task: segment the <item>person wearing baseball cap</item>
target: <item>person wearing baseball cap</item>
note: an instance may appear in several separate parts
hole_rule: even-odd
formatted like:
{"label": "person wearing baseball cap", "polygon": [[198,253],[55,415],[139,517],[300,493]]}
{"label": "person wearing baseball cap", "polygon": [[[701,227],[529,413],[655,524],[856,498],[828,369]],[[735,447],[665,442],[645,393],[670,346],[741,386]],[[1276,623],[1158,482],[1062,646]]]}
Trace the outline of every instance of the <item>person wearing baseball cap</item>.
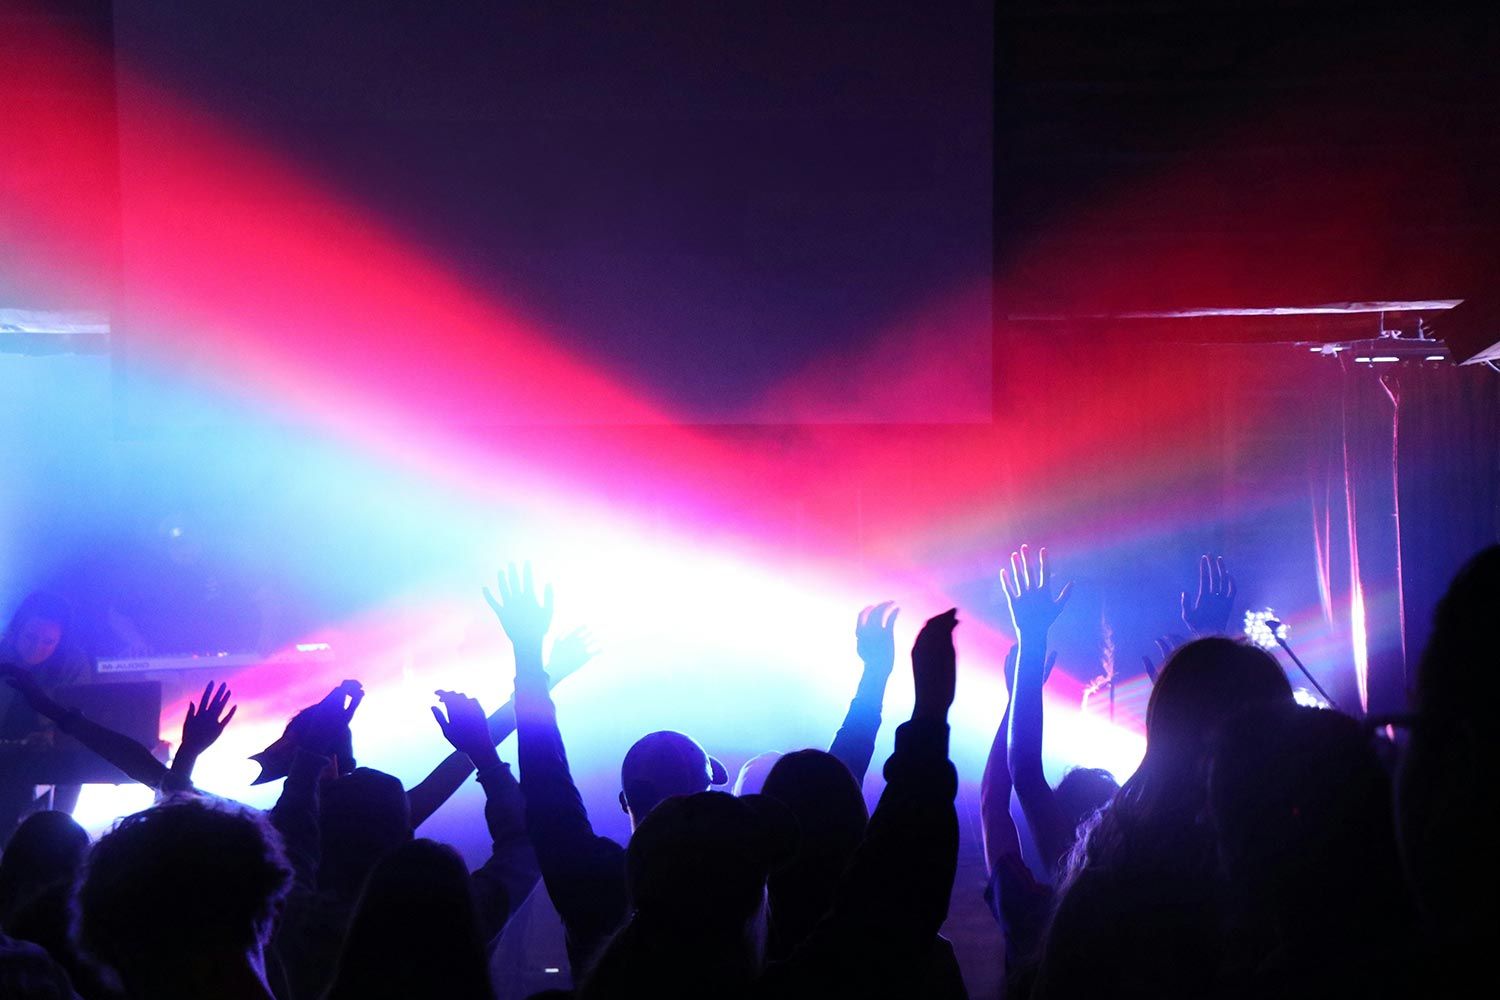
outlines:
{"label": "person wearing baseball cap", "polygon": [[[784,756],[776,768],[840,769],[848,836],[811,843],[794,807],[766,792],[738,797],[707,791],[665,799],[638,825],[626,854],[630,914],[577,986],[578,1000],[699,1000],[799,1000],[829,997],[924,997],[937,995],[925,988],[956,873],[959,837],[956,809],[957,775],[948,757],[948,715],[955,693],[956,659],[953,643],[956,613],[950,610],[927,621],[912,650],[914,705],[911,719],[895,731],[895,750],[883,769],[887,785],[867,825],[857,787],[844,764],[822,751]],[[768,881],[796,868],[799,853],[826,851],[833,839],[848,853],[821,921],[779,961],[765,954]]]}
{"label": "person wearing baseball cap", "polygon": [[711,786],[725,785],[728,781],[727,771],[721,762],[708,754],[696,741],[682,733],[668,730],[647,734],[634,743],[622,761],[620,804],[631,820],[632,829],[665,798],[705,791]]}

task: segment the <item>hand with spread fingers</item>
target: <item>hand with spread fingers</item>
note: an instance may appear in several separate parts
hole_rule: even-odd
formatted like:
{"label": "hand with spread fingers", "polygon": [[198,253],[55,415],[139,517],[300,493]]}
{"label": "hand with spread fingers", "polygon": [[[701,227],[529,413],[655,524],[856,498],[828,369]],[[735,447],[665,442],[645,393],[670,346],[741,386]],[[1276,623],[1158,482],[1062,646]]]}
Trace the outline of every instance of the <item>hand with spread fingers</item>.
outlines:
{"label": "hand with spread fingers", "polygon": [[882,669],[888,672],[893,671],[895,658],[894,626],[900,611],[893,600],[864,608],[858,616],[855,631],[857,652],[867,669]]}
{"label": "hand with spread fingers", "polygon": [[521,567],[511,563],[505,572],[498,575],[495,591],[485,588],[483,595],[517,650],[535,651],[539,655],[542,642],[551,626],[554,608],[552,586],[546,586],[540,599],[537,595],[530,562]]}
{"label": "hand with spread fingers", "polygon": [[497,753],[491,740],[486,714],[478,701],[460,692],[439,690],[435,693],[442,706],[432,706],[431,711],[444,736],[455,749],[467,755],[477,768],[483,769],[486,765],[500,762]]}
{"label": "hand with spread fingers", "polygon": [[[1179,634],[1168,634],[1154,640],[1160,659],[1160,663],[1163,667],[1174,650],[1185,641]],[[1156,682],[1160,667],[1156,663],[1149,654],[1143,654],[1142,658],[1145,670],[1152,683]]]}
{"label": "hand with spread fingers", "polygon": [[1220,556],[1205,555],[1200,558],[1198,592],[1190,604],[1187,590],[1181,593],[1181,616],[1184,623],[1195,633],[1201,635],[1219,635],[1227,631],[1237,590],[1234,577],[1226,571],[1224,559]]}
{"label": "hand with spread fingers", "polygon": [[594,637],[587,627],[580,627],[554,640],[546,666],[548,677],[551,684],[555,684],[564,678],[575,672],[598,655],[600,650]]}
{"label": "hand with spread fingers", "polygon": [[1059,616],[1071,597],[1072,583],[1064,584],[1055,599],[1050,595],[1047,555],[1045,546],[1038,551],[1033,574],[1028,546],[1023,544],[1019,552],[1011,554],[1009,575],[1005,568],[1001,568],[1001,580],[1018,640],[1025,646],[1027,638],[1044,642],[1047,632]]}
{"label": "hand with spread fingers", "polygon": [[204,689],[202,697],[195,703],[190,701],[184,721],[178,755],[198,756],[216,742],[236,713],[238,705],[225,709],[232,696],[226,684],[220,683],[216,692],[212,681]]}

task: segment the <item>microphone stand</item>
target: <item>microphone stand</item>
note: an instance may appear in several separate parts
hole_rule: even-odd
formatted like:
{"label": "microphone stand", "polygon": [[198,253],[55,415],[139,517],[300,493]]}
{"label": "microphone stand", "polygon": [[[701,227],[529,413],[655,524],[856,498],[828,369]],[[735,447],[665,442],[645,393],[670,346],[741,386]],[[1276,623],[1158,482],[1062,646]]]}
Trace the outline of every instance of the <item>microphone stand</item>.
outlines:
{"label": "microphone stand", "polygon": [[1337,704],[1318,682],[1280,634],[1283,623],[1272,618],[1264,623],[1270,628],[1273,638],[1292,660],[1319,695],[1331,707],[1337,709]]}

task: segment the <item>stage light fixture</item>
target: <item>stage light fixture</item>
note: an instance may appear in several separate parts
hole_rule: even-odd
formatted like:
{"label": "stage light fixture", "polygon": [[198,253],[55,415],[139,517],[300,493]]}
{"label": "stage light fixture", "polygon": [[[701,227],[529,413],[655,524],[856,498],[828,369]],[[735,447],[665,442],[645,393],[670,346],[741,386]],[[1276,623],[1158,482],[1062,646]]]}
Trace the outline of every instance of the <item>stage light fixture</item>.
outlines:
{"label": "stage light fixture", "polygon": [[1246,610],[1243,629],[1248,640],[1262,649],[1271,650],[1277,648],[1279,641],[1286,639],[1290,629],[1285,623],[1278,620],[1274,611],[1269,608],[1258,610]]}

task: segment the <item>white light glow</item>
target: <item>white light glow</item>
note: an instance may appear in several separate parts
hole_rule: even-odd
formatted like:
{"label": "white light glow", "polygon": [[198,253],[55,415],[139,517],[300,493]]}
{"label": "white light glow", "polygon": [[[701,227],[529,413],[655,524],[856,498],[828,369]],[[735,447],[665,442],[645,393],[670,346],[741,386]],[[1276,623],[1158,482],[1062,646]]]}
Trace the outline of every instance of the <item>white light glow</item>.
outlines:
{"label": "white light glow", "polygon": [[[1276,648],[1279,640],[1286,639],[1290,629],[1285,623],[1278,620],[1275,612],[1269,608],[1258,610],[1247,610],[1244,619],[1244,633],[1250,641],[1261,648],[1270,650]],[[1276,622],[1274,632],[1271,622]]]}
{"label": "white light glow", "polygon": [[1328,709],[1332,707],[1329,703],[1315,692],[1305,687],[1298,687],[1293,690],[1294,701],[1299,705],[1306,707],[1322,709]]}

